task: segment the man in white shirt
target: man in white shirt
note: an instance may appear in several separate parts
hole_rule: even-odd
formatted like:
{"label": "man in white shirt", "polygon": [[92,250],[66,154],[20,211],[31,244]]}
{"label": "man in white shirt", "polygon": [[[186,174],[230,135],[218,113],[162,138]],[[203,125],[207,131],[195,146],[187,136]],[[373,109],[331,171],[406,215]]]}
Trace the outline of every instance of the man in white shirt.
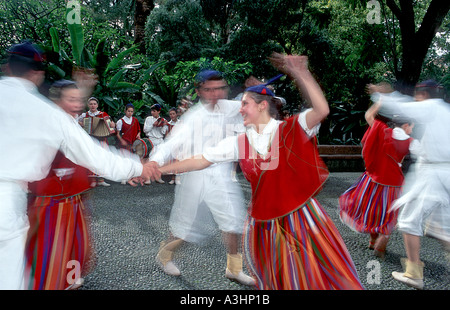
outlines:
{"label": "man in white shirt", "polygon": [[60,108],[39,94],[37,88],[44,80],[44,69],[42,55],[30,42],[12,46],[9,52],[8,64],[4,67],[8,76],[0,80],[0,112],[3,130],[0,131],[1,154],[0,167],[0,289],[24,289],[24,263],[25,245],[29,224],[27,214],[27,183],[42,179],[47,176],[51,164],[58,150],[75,163],[112,180],[118,180],[135,177],[148,178],[150,174],[149,166],[143,166],[138,159],[123,158],[102,147],[87,134],[77,122]]}
{"label": "man in white shirt", "polygon": [[151,115],[146,118],[144,125],[143,130],[146,135],[150,140],[154,146],[156,146],[162,143],[166,134],[168,131],[167,121],[160,117],[161,110],[161,106],[158,104],[156,104],[151,107]]}
{"label": "man in white shirt", "polygon": [[392,100],[383,96],[380,97],[380,111],[386,113],[393,113],[413,119],[415,123],[421,125],[423,129],[420,140],[420,152],[412,173],[408,173],[405,180],[403,195],[395,202],[395,206],[401,208],[398,218],[398,228],[403,234],[407,257],[405,262],[406,268],[405,272],[393,272],[393,277],[397,280],[415,288],[423,289],[423,271],[424,265],[420,258],[420,238],[424,233],[425,224],[435,212],[439,212],[444,226],[440,226],[440,234],[435,236],[450,245],[450,236],[450,173],[450,105],[438,97],[439,84],[426,81],[416,86],[414,101],[409,102]]}
{"label": "man in white shirt", "polygon": [[[242,255],[238,253],[240,236],[242,234],[245,218],[245,209],[242,191],[239,184],[232,181],[231,176],[232,163],[216,164],[204,170],[186,173],[181,176],[181,184],[176,186],[175,193],[175,199],[169,223],[172,237],[162,244],[157,256],[157,260],[165,272],[172,275],[179,275],[180,271],[172,262],[173,252],[185,241],[198,243],[204,240],[208,235],[206,227],[212,217],[222,232],[227,251],[227,261],[226,276],[245,285],[255,285],[254,279],[244,274],[242,270]],[[157,167],[165,164],[172,160],[180,160],[202,154],[204,148],[214,145],[229,135],[234,135],[244,130],[242,117],[239,112],[240,102],[236,101],[222,100],[228,96],[228,85],[220,73],[216,71],[204,71],[199,74],[196,86],[196,91],[201,101],[192,107],[182,116],[180,124],[174,127],[169,137],[164,143],[157,146],[150,157],[150,161]]]}
{"label": "man in white shirt", "polygon": [[[163,142],[164,138],[168,131],[168,123],[165,119],[160,116],[161,111],[162,107],[158,104],[156,104],[151,107],[151,116],[148,116],[144,122],[143,131],[152,143],[153,147],[155,147]],[[155,181],[161,184],[165,183],[161,178]]]}

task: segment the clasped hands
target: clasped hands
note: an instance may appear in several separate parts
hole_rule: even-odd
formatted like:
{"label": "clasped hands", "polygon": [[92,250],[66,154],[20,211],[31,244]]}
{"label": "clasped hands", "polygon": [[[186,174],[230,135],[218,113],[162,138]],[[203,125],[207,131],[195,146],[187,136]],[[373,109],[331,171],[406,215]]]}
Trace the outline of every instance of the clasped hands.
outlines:
{"label": "clasped hands", "polygon": [[160,170],[159,169],[159,165],[154,161],[149,161],[144,163],[143,164],[143,170],[141,176],[133,178],[128,181],[128,185],[129,184],[133,186],[137,186],[139,184],[144,185],[144,182],[148,180],[154,181],[160,179],[162,174]]}

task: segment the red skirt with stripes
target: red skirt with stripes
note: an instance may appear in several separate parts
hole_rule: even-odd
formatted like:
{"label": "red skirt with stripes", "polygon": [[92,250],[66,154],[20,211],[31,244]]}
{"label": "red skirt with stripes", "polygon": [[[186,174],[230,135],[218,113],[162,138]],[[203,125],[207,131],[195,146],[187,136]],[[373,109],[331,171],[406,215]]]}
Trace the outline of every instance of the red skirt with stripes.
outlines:
{"label": "red skirt with stripes", "polygon": [[258,221],[250,217],[247,221],[243,237],[244,251],[249,270],[257,280],[258,288],[264,290],[332,290],[337,289],[358,290],[363,288],[358,277],[356,269],[342,238],[333,222],[315,199],[311,199],[304,206],[285,216],[268,221]]}
{"label": "red skirt with stripes", "polygon": [[86,272],[85,266],[91,252],[87,221],[81,194],[59,200],[52,197],[36,197],[30,206],[28,212],[30,224],[26,250],[26,276],[28,289],[39,290],[62,290],[67,288],[81,277],[83,272]]}
{"label": "red skirt with stripes", "polygon": [[354,230],[361,233],[377,233],[385,235],[390,235],[396,224],[399,210],[391,210],[393,202],[401,195],[401,187],[395,186],[388,186],[377,183],[372,180],[366,172],[358,179],[358,181],[347,190],[339,197],[340,213],[340,217],[342,222]]}

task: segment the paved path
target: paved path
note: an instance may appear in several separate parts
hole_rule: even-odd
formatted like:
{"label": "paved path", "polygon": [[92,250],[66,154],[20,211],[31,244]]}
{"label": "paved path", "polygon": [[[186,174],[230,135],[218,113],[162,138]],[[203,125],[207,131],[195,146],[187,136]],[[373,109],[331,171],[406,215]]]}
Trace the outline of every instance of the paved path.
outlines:
{"label": "paved path", "polygon": [[[182,273],[180,277],[168,276],[161,271],[154,260],[160,242],[168,236],[168,220],[173,200],[174,185],[164,184],[153,184],[149,186],[135,188],[127,185],[111,182],[112,187],[98,187],[91,191],[91,223],[95,257],[90,274],[85,277],[85,284],[81,290],[226,290],[231,291],[248,290],[248,288],[225,278],[226,254],[219,233],[211,227],[214,236],[208,244],[201,246],[190,244],[183,246],[174,258]],[[411,289],[391,279],[391,271],[401,271],[400,258],[405,256],[401,235],[397,231],[392,234],[385,261],[378,260],[367,248],[368,237],[350,230],[339,221],[337,197],[344,191],[359,177],[360,173],[332,173],[318,199],[335,222],[351,254],[362,282],[367,290],[407,290]],[[438,241],[423,237],[422,258],[425,263],[425,288],[429,290],[450,290],[450,282],[448,260]],[[239,181],[244,191],[246,204],[250,196],[250,189],[248,184],[239,173]]]}

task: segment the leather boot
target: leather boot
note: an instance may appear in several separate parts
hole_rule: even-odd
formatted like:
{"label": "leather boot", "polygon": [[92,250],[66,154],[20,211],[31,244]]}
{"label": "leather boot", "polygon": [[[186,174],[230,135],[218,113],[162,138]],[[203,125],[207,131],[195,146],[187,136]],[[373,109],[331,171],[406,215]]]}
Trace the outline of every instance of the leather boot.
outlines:
{"label": "leather boot", "polygon": [[181,239],[177,239],[169,242],[161,242],[160,248],[156,257],[156,260],[165,273],[170,275],[177,276],[181,274],[179,269],[175,265],[172,261],[174,253],[181,245],[184,241]]}
{"label": "leather boot", "polygon": [[423,280],[423,272],[424,264],[423,262],[417,263],[412,262],[406,259],[402,259],[402,264],[404,264],[406,269],[404,273],[397,272],[393,272],[392,275],[396,280],[406,284],[407,285],[413,287],[417,289],[423,289],[424,285]]}
{"label": "leather boot", "polygon": [[227,260],[226,277],[231,280],[234,280],[244,285],[251,286],[255,286],[256,282],[253,278],[243,273],[242,268],[243,263],[242,256],[241,254],[227,254]]}

